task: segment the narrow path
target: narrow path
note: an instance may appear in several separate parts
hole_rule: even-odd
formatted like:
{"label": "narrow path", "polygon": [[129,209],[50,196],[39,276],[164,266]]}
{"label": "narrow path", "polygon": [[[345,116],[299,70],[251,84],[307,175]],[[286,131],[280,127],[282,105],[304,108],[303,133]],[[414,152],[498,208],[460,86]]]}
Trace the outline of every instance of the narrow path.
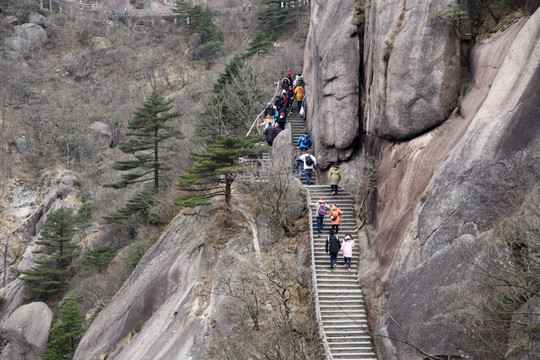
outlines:
{"label": "narrow path", "polygon": [[[335,203],[344,211],[338,235],[342,243],[345,234],[349,233],[355,241],[351,271],[346,270],[341,253],[338,258],[338,267],[332,272],[329,267],[329,256],[325,250],[325,244],[330,226],[330,220],[326,217],[323,235],[317,236],[316,218],[317,214],[315,206],[310,206],[309,218],[311,225],[310,233],[312,253],[313,289],[315,293],[317,318],[320,329],[320,334],[325,350],[327,359],[372,360],[377,359],[372,346],[372,340],[367,330],[367,321],[362,292],[357,283],[359,252],[358,236],[355,230],[354,204],[352,195],[340,189],[338,196],[332,196],[330,185],[313,185],[307,186],[303,176],[303,183],[309,195],[309,204],[315,204],[322,196],[329,205]],[[297,112],[292,112],[288,119],[291,126],[293,143],[295,147],[299,137],[306,131],[305,122]]]}

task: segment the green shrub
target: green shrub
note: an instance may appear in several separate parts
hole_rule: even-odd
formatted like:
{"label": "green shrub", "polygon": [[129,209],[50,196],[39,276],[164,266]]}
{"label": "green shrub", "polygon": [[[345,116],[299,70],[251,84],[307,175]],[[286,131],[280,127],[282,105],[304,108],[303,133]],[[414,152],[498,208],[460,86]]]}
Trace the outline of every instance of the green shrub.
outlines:
{"label": "green shrub", "polygon": [[109,246],[100,246],[86,253],[85,266],[84,265],[85,270],[94,271],[101,273],[107,268],[111,261],[116,255],[115,251]]}

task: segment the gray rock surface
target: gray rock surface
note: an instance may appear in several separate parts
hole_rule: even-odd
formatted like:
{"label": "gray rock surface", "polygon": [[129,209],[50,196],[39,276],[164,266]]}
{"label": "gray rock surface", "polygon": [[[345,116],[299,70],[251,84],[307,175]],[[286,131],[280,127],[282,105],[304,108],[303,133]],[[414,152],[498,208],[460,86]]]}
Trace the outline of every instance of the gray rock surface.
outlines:
{"label": "gray rock surface", "polygon": [[[360,282],[363,286],[371,313],[388,310],[408,332],[411,339],[429,354],[450,355],[471,354],[474,349],[445,318],[459,302],[459,297],[468,293],[461,287],[471,276],[466,263],[457,261],[455,245],[465,241],[483,244],[478,256],[485,256],[494,245],[491,232],[500,221],[513,214],[540,178],[540,131],[536,114],[540,113],[540,11],[530,18],[519,21],[488,44],[478,46],[473,52],[472,63],[473,85],[461,104],[464,117],[453,116],[436,128],[413,140],[396,145],[368,134],[365,144],[366,152],[380,160],[379,181],[376,196],[373,200],[372,225],[369,234],[369,249],[362,255],[366,260],[359,272]],[[377,347],[385,359],[417,359],[419,355],[398,341],[376,339]],[[397,335],[399,331],[388,316],[382,316],[377,329],[381,334]],[[440,296],[440,291],[451,291],[456,295]],[[367,117],[377,115],[366,109]],[[476,358],[488,359],[485,354]]]}
{"label": "gray rock surface", "polygon": [[[221,327],[226,327],[230,320],[223,318],[225,312],[219,311],[219,305],[223,300],[211,294],[213,272],[218,273],[232,261],[236,261],[246,247],[252,255],[253,249],[251,236],[244,233],[225,246],[220,259],[216,258],[216,247],[221,240],[210,233],[214,212],[209,208],[195,208],[190,214],[178,215],[156,243],[143,257],[134,271],[111,302],[99,315],[85,334],[77,349],[74,359],[98,359],[105,354],[111,354],[109,359],[200,359],[204,353],[206,344],[204,337],[213,329],[209,324],[214,323]],[[140,321],[143,329],[129,341],[123,342]]]}
{"label": "gray rock surface", "polygon": [[33,23],[38,25],[44,28],[47,28],[50,24],[47,18],[41,14],[33,13],[28,16],[27,23]]}
{"label": "gray rock surface", "polygon": [[[366,46],[365,50],[366,96],[365,104],[366,131],[383,138],[400,141],[413,138],[440,124],[447,119],[456,106],[461,83],[460,54],[460,44],[458,36],[448,22],[440,21],[427,21],[430,14],[448,8],[455,1],[446,0],[442,1],[401,1],[397,3],[390,3],[386,1],[372,1],[366,12]],[[389,56],[388,61],[383,60],[384,55]]]}
{"label": "gray rock surface", "polygon": [[483,273],[474,265],[475,261],[481,264],[486,260],[503,262],[508,255],[502,246],[499,252],[493,251],[492,234],[487,233],[477,238],[469,235],[462,236],[453,243],[447,251],[441,251],[409,272],[396,275],[386,310],[381,316],[376,333],[401,341],[392,341],[380,338],[378,348],[381,359],[415,360],[422,358],[418,349],[445,359],[451,356],[458,358],[482,359],[485,354],[475,352],[476,344],[464,327],[460,326],[463,314],[477,314],[484,296],[492,293],[489,287],[479,287]]}
{"label": "gray rock surface", "polygon": [[53,317],[53,313],[45,303],[37,302],[21,306],[5,321],[0,331],[1,336],[7,343],[0,356],[1,360],[40,360],[42,355],[45,351],[49,335],[49,330],[51,326]]}
{"label": "gray rock surface", "polygon": [[359,131],[359,75],[360,63],[359,59],[360,47],[356,26],[353,25],[354,5],[354,0],[343,0],[335,1],[313,0],[309,31],[304,56],[304,79],[306,83],[307,109],[308,116],[307,120],[308,130],[314,141],[316,154],[322,168],[326,167],[331,162],[348,159],[351,155],[353,146]]}
{"label": "gray rock surface", "polygon": [[29,55],[31,50],[42,46],[47,40],[47,35],[45,30],[40,25],[33,23],[26,23],[26,24],[15,26],[15,36],[6,39],[4,45],[7,50],[19,53],[25,57]]}

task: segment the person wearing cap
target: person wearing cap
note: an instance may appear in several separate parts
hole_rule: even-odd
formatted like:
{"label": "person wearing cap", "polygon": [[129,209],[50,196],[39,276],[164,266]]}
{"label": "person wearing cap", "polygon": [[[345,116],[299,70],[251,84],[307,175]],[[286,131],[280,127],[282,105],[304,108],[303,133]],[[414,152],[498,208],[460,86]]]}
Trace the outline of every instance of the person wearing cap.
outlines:
{"label": "person wearing cap", "polygon": [[329,172],[328,179],[331,187],[332,195],[333,196],[337,196],[338,194],[338,186],[339,182],[341,179],[341,172],[338,164],[333,164],[330,169]]}
{"label": "person wearing cap", "polygon": [[339,208],[337,204],[333,204],[331,209],[330,212],[330,217],[332,229],[336,235],[338,233],[340,222],[341,224],[341,217],[343,216],[344,212]]}
{"label": "person wearing cap", "polygon": [[324,224],[324,218],[328,211],[331,209],[329,205],[327,205],[323,197],[320,197],[317,203],[315,204],[310,204],[317,207],[316,208],[317,229],[318,237],[319,237],[323,230]]}
{"label": "person wearing cap", "polygon": [[350,271],[352,257],[352,253],[354,245],[354,240],[350,234],[346,234],[344,238],[344,240],[340,250],[341,251],[343,252],[344,260],[344,264],[348,271]]}
{"label": "person wearing cap", "polygon": [[272,103],[268,102],[264,112],[264,117],[268,117],[270,114],[270,116],[274,116],[275,110],[273,108]]}
{"label": "person wearing cap", "polygon": [[289,85],[292,85],[293,83],[292,75],[291,72],[288,72],[286,76],[287,77],[289,81]]}

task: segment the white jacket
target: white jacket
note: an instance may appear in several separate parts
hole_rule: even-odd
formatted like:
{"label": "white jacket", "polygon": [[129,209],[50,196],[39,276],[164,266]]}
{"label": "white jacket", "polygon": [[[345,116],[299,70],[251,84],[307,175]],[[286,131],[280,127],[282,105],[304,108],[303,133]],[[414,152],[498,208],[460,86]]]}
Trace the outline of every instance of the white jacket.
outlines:
{"label": "white jacket", "polygon": [[[314,165],[317,165],[317,161],[315,156],[311,155],[306,153],[306,154],[301,155],[298,159],[302,160],[304,163],[304,170],[307,169],[313,169]],[[313,164],[311,165],[307,165],[306,163],[306,159],[309,155],[312,158],[313,162]]]}

